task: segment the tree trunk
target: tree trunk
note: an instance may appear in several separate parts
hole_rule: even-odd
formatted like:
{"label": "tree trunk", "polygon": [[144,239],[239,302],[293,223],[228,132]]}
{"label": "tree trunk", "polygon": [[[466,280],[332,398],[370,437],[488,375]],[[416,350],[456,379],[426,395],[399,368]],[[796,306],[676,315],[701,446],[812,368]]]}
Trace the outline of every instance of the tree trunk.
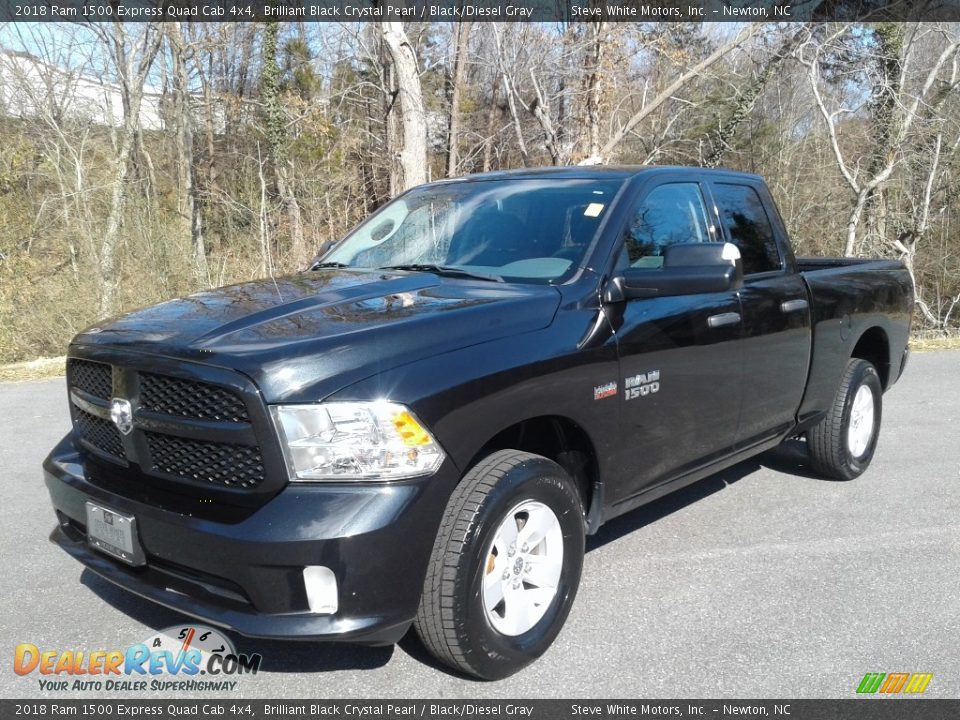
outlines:
{"label": "tree trunk", "polygon": [[300,268],[308,259],[302,225],[300,206],[289,178],[289,164],[287,154],[287,131],[280,85],[280,71],[277,61],[277,50],[279,30],[278,23],[269,21],[265,29],[263,43],[263,67],[261,81],[261,93],[267,126],[266,133],[273,167],[275,184],[279,198],[286,212],[290,237],[290,263]]}
{"label": "tree trunk", "polygon": [[[897,145],[900,132],[902,92],[901,79],[903,69],[905,30],[900,23],[878,23],[874,30],[877,46],[879,79],[874,88],[874,96],[870,103],[873,120],[873,151],[868,166],[867,177],[872,178],[883,172],[886,167],[897,162]],[[880,183],[868,193],[863,209],[868,247],[872,253],[872,246],[878,240],[882,241],[885,236],[886,191],[884,183]]]}
{"label": "tree trunk", "polygon": [[517,109],[515,99],[515,94],[509,76],[505,73],[502,75],[504,90],[506,97],[516,135],[518,148],[521,156],[521,160],[524,167],[529,167],[530,163],[530,159],[524,136],[521,121]]}
{"label": "tree trunk", "polygon": [[798,33],[785,39],[775,53],[766,63],[762,69],[740,95],[731,111],[723,121],[719,121],[716,128],[709,135],[711,150],[704,162],[705,167],[714,168],[720,166],[734,136],[740,125],[749,118],[755,103],[767,86],[770,80],[788,57],[792,54],[797,45],[799,39],[803,37],[803,33]]}
{"label": "tree trunk", "polygon": [[602,72],[605,22],[601,20],[590,22],[590,30],[592,34],[587,63],[587,103],[586,112],[587,126],[587,157],[592,158],[599,157],[601,152],[600,137],[600,109],[602,94]]}
{"label": "tree trunk", "polygon": [[111,47],[113,60],[120,77],[124,111],[123,125],[120,131],[113,166],[113,181],[110,206],[98,259],[98,269],[102,286],[99,308],[100,316],[111,316],[118,310],[116,254],[127,198],[127,180],[130,173],[138,130],[144,83],[160,45],[162,35],[159,29],[148,27],[143,34],[139,62],[135,68],[126,32],[121,22],[117,21],[113,25],[113,36],[108,40],[104,35],[104,40]]}
{"label": "tree trunk", "polygon": [[202,220],[200,207],[196,197],[196,189],[193,153],[194,138],[184,40],[180,21],[172,21],[165,26],[170,47],[172,64],[176,123],[175,144],[177,154],[178,198],[178,210],[182,238],[190,245],[196,279],[204,284],[209,282],[205,244],[202,229]]}
{"label": "tree trunk", "polygon": [[123,133],[114,163],[113,182],[110,206],[103,238],[100,245],[98,267],[101,284],[99,315],[103,317],[114,315],[117,310],[116,246],[119,238],[127,194],[127,179],[130,168],[133,139],[133,131],[126,128],[130,121],[125,121]]}
{"label": "tree trunk", "polygon": [[848,218],[847,227],[847,235],[845,244],[844,255],[848,257],[855,256],[857,233],[864,209],[869,199],[871,190],[867,189],[862,189],[858,194],[857,199]]}
{"label": "tree trunk", "polygon": [[501,114],[498,99],[500,80],[499,76],[495,76],[491,91],[491,97],[487,117],[486,131],[483,146],[483,155],[482,168],[483,172],[491,171],[494,142],[494,138],[498,133],[498,120]]}
{"label": "tree trunk", "polygon": [[299,269],[310,259],[306,257],[307,251],[303,228],[302,217],[300,205],[288,176],[289,168],[285,166],[275,168],[277,189],[283,203],[291,236],[291,254],[294,265]]}
{"label": "tree trunk", "polygon": [[258,160],[259,200],[259,210],[258,214],[259,226],[260,261],[260,277],[273,274],[269,231],[269,220],[267,196],[267,184],[264,172],[264,162],[258,142],[257,146]]}
{"label": "tree trunk", "polygon": [[550,108],[547,98],[542,91],[534,73],[531,68],[530,76],[535,93],[535,98],[530,107],[530,111],[538,122],[544,133],[544,144],[551,158],[554,167],[565,163],[560,149],[557,130],[553,125]]}
{"label": "tree trunk", "polygon": [[393,69],[397,93],[399,132],[402,139],[402,146],[397,154],[397,168],[399,172],[398,192],[427,182],[427,154],[426,117],[419,74],[414,50],[405,33],[401,22],[390,22],[382,21],[381,31]]}
{"label": "tree trunk", "polygon": [[460,125],[461,116],[460,109],[461,96],[466,75],[467,58],[469,45],[469,35],[471,28],[471,22],[467,21],[456,25],[456,44],[453,71],[451,81],[450,106],[448,129],[447,177],[455,177],[458,173]]}

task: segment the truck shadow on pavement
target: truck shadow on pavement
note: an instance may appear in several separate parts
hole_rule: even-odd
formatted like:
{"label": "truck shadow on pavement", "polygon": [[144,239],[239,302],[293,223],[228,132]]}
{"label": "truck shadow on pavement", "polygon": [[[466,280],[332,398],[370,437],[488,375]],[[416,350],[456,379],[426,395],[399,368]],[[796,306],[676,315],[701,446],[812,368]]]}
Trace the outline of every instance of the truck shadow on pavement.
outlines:
{"label": "truck shadow on pavement", "polygon": [[664,518],[715,493],[763,468],[799,477],[828,482],[813,472],[810,466],[805,443],[798,440],[789,440],[770,450],[703,479],[605,523],[596,534],[587,537],[586,548],[587,553],[615,541],[637,530]]}
{"label": "truck shadow on pavement", "polygon": [[[597,534],[587,538],[586,547],[587,552],[600,548],[715,493],[763,468],[811,479],[820,479],[811,471],[804,442],[791,440],[776,448],[688,486],[606,523]],[[340,643],[281,641],[246,638],[230,632],[239,653],[260,653],[263,658],[261,670],[274,673],[319,673],[337,671],[373,669],[385,666],[394,655],[394,646],[370,647]],[[88,570],[84,570],[80,581],[104,601],[142,625],[153,630],[195,621],[175,611],[151,603],[120,589]],[[411,631],[395,646],[414,660],[445,674],[462,679],[474,680],[436,661],[423,646],[415,632]]]}

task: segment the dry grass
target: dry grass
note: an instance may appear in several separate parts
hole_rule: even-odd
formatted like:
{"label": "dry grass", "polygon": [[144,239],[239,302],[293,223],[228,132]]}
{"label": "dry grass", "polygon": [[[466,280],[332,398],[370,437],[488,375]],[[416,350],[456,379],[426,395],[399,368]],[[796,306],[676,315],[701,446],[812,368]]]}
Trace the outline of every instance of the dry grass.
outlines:
{"label": "dry grass", "polygon": [[4,365],[0,365],[0,382],[15,381],[24,381],[42,379],[63,376],[65,369],[65,357],[53,357],[51,358],[39,358],[35,360]]}
{"label": "dry grass", "polygon": [[960,349],[960,335],[952,335],[948,336],[919,338],[912,338],[910,342],[911,351],[916,352],[923,352],[943,350],[953,350]]}

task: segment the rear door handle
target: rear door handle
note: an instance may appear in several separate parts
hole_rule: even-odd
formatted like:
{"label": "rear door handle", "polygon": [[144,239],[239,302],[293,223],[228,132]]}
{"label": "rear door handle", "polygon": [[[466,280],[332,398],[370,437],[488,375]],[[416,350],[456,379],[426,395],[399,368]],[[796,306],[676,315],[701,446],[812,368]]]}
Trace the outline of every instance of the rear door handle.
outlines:
{"label": "rear door handle", "polygon": [[741,323],[741,317],[739,313],[731,312],[709,316],[707,320],[709,327],[714,328]]}
{"label": "rear door handle", "polygon": [[784,301],[781,305],[781,309],[783,313],[788,313],[807,309],[809,303],[804,299],[795,299],[793,300]]}

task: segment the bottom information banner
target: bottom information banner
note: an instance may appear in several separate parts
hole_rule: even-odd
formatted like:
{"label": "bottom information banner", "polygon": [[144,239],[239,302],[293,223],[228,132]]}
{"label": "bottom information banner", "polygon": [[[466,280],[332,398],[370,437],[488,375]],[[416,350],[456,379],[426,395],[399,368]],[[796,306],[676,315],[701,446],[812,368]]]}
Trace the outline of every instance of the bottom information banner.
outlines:
{"label": "bottom information banner", "polygon": [[912,720],[960,718],[960,699],[880,698],[833,700],[555,700],[239,700],[235,699],[203,700],[0,700],[0,719],[81,717],[94,718],[269,718],[273,720],[331,717],[400,719],[413,718],[533,718],[539,720],[562,720],[578,718],[621,718],[625,717],[691,719],[742,717],[777,717],[791,720],[861,718],[872,720]]}

